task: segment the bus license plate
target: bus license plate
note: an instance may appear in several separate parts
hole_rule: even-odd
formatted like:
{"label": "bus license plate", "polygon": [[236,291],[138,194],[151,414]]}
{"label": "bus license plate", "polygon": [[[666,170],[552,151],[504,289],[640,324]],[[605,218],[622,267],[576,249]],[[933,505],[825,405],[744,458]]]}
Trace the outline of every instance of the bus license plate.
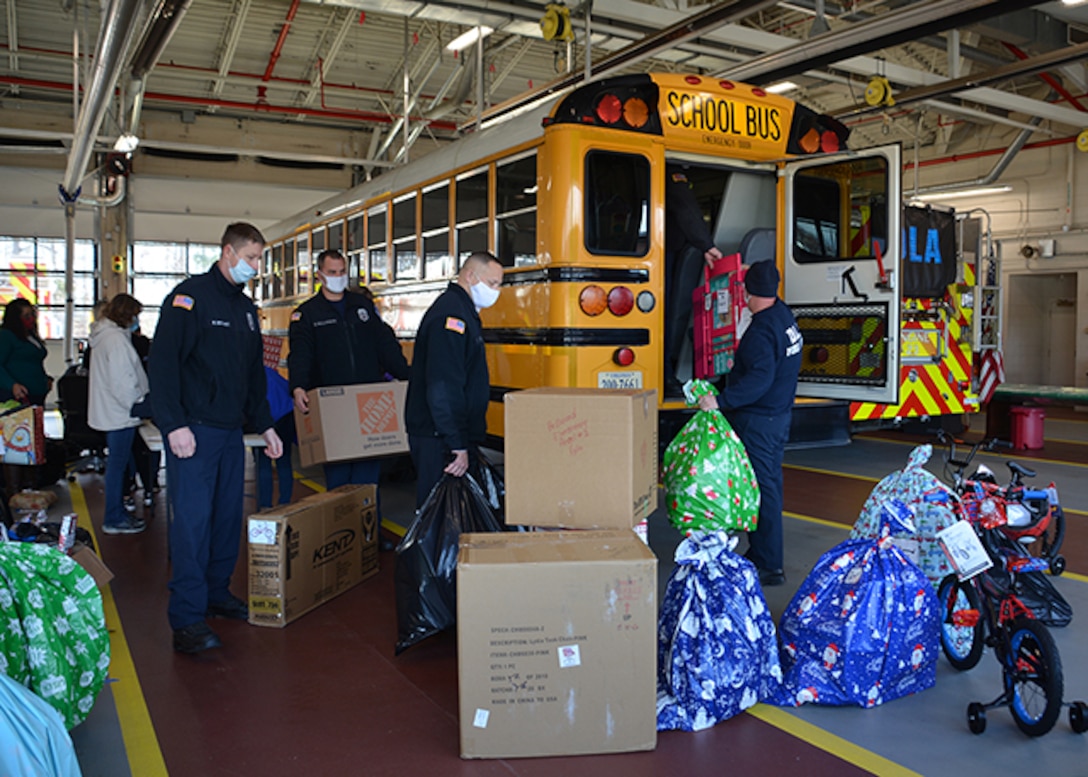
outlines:
{"label": "bus license plate", "polygon": [[631,371],[629,372],[604,372],[598,373],[597,386],[602,389],[642,389],[642,373],[638,371]]}

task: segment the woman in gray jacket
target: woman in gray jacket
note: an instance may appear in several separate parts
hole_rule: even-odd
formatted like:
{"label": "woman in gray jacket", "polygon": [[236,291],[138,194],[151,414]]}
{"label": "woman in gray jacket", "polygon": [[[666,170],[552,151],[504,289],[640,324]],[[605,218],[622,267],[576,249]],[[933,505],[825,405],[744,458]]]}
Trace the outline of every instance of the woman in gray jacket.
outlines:
{"label": "woman in gray jacket", "polygon": [[108,303],[101,318],[95,321],[90,334],[91,353],[89,379],[88,423],[93,428],[106,433],[108,455],[105,476],[105,512],[102,530],[107,534],[135,534],[147,528],[143,520],[128,515],[123,504],[123,492],[126,472],[131,462],[133,439],[141,420],[131,414],[133,405],[145,398],[149,390],[148,379],[131,340],[132,333],[138,326],[138,316],[142,309],[141,303],[128,294],[119,294]]}

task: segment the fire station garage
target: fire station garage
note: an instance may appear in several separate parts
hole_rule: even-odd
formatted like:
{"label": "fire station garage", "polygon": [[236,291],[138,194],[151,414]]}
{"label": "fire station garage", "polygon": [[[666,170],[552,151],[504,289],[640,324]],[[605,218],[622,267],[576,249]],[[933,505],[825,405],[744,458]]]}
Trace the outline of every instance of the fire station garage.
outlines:
{"label": "fire station garage", "polygon": [[836,775],[1083,774],[1088,723],[1088,1],[794,0],[3,0],[0,18],[0,459],[0,775],[491,775],[713,774]]}

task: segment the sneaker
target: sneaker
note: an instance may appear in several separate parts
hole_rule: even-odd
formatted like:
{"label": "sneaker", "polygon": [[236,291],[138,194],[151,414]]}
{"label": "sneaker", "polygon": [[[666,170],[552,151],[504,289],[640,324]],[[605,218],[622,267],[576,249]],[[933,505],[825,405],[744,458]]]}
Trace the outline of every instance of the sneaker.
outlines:
{"label": "sneaker", "polygon": [[102,531],[107,534],[111,535],[134,534],[142,532],[146,529],[146,525],[145,521],[135,518],[129,518],[125,521],[117,524],[103,524]]}
{"label": "sneaker", "polygon": [[216,617],[229,619],[244,620],[248,620],[248,606],[244,601],[230,594],[229,598],[223,601],[214,603],[209,603],[207,610],[207,617]]}
{"label": "sneaker", "polygon": [[125,511],[130,513],[134,513],[136,509],[136,505],[135,500],[132,496],[128,495],[123,497],[123,504]]}
{"label": "sneaker", "polygon": [[173,631],[173,646],[175,651],[190,654],[194,654],[205,650],[222,646],[221,639],[203,622],[199,622]]}
{"label": "sneaker", "polygon": [[154,499],[153,495],[149,493],[145,493],[143,501],[144,508],[148,508],[153,507],[154,503]]}

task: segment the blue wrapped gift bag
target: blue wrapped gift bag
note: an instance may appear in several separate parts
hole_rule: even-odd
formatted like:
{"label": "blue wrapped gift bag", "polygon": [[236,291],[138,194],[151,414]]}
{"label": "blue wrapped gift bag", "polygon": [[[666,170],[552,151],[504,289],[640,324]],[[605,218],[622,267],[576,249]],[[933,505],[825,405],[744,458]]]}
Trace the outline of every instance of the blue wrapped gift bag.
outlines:
{"label": "blue wrapped gift bag", "polygon": [[701,730],[733,716],[775,693],[782,680],[774,625],[752,563],[732,552],[738,540],[722,532],[694,532],[679,545],[675,554],[676,565],[668,582],[659,618],[657,721],[658,730]]}
{"label": "blue wrapped gift bag", "polygon": [[932,687],[935,681],[939,631],[938,608],[935,592],[922,570],[910,560],[891,542],[892,525],[901,532],[904,518],[909,527],[909,510],[900,503],[885,503],[881,539],[848,539],[823,555],[797,591],[779,622],[784,681],[773,702],[781,706],[799,706],[806,702],[828,705],[873,706]]}

